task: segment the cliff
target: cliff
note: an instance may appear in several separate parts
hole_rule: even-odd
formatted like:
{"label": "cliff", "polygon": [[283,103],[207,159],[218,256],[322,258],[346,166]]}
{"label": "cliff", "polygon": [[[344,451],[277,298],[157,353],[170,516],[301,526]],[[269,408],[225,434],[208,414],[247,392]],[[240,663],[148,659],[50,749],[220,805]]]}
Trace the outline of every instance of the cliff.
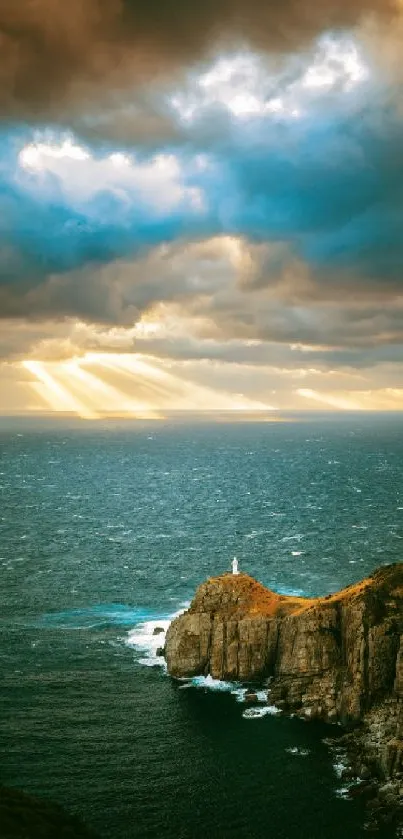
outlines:
{"label": "cliff", "polygon": [[252,681],[270,680],[270,702],[307,718],[356,723],[366,720],[369,757],[385,777],[398,776],[403,766],[403,563],[382,567],[372,576],[333,595],[312,600],[282,596],[267,589],[249,576],[225,574],[208,580],[199,587],[189,609],[172,622],[166,635],[165,655],[169,674],[178,678],[204,674],[223,680]]}
{"label": "cliff", "polygon": [[189,609],[172,623],[167,633],[165,653],[169,674],[178,677],[208,674],[217,679],[256,681],[272,676],[271,695],[291,709],[309,708],[311,715],[333,719],[356,720],[382,697],[393,695],[403,699],[403,563],[382,568],[371,577],[332,596],[310,600],[276,594],[245,574],[236,576],[229,574],[210,579],[199,587]]}
{"label": "cliff", "polygon": [[214,678],[247,681],[257,681],[272,672],[275,661],[278,643],[278,629],[284,618],[314,602],[279,595],[269,590],[252,578],[244,574],[236,575],[227,574],[210,579],[199,587],[189,609],[172,623],[167,634],[165,652],[169,673],[177,677],[211,674]]}

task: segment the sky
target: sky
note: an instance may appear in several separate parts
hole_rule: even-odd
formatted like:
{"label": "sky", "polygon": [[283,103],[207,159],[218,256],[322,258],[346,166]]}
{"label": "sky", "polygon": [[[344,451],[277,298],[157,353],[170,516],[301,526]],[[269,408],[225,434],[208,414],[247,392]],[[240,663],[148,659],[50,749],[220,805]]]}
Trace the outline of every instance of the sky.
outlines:
{"label": "sky", "polygon": [[0,414],[68,412],[88,420],[108,415],[160,418],[168,411],[403,410],[403,139],[402,0],[321,0],[270,0],[205,0],[202,4],[179,0],[21,0],[15,4],[0,0]]}

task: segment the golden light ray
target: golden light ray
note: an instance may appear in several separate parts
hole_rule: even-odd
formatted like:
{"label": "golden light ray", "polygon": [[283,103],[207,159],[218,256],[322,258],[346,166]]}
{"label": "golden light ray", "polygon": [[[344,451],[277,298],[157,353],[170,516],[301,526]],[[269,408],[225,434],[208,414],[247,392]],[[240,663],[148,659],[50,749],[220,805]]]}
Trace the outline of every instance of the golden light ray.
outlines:
{"label": "golden light ray", "polygon": [[177,395],[172,389],[161,383],[154,382],[146,372],[139,369],[135,372],[125,366],[120,356],[108,358],[104,355],[99,359],[92,358],[83,360],[91,364],[97,364],[97,366],[109,370],[115,375],[123,376],[129,380],[131,387],[133,387],[133,378],[135,378],[136,389],[146,398],[155,400],[159,400],[158,404],[164,404],[164,407]]}
{"label": "golden light ray", "polygon": [[195,384],[186,379],[182,379],[160,368],[142,360],[138,355],[113,355],[90,353],[83,360],[93,364],[97,364],[113,369],[119,373],[125,371],[145,388],[158,395],[165,400],[165,408],[167,399],[171,408],[178,410],[228,410],[232,411],[253,410],[270,410],[270,406],[244,397],[216,391],[210,388]]}
{"label": "golden light ray", "polygon": [[[26,360],[23,364],[38,380],[30,385],[53,410],[73,412],[83,418],[92,419],[108,416],[128,416],[140,419],[162,419],[161,411],[168,410],[251,412],[271,410],[269,406],[243,396],[215,390],[192,382],[165,370],[135,354],[88,353],[81,358],[62,362],[43,362]],[[124,376],[128,382],[126,388],[116,387],[116,380]],[[104,380],[108,370],[113,383]]]}
{"label": "golden light ray", "polygon": [[121,414],[141,418],[157,419],[161,416],[144,402],[130,398],[119,389],[105,382],[97,376],[83,369],[78,361],[72,361],[61,364],[58,370],[58,376],[66,377],[71,388],[73,378],[75,387],[82,392],[102,411],[107,411],[115,416]]}
{"label": "golden light ray", "polygon": [[[162,381],[156,381],[153,375],[153,367],[137,362],[135,364],[135,368],[126,365],[123,359],[119,357],[107,358],[104,356],[96,360],[96,363],[104,368],[109,370],[116,374],[127,377],[133,387],[133,380],[135,380],[136,387],[141,393],[148,394],[148,398],[157,399],[167,407],[167,402],[170,404],[176,399],[183,397],[184,386],[180,379],[175,379],[174,383],[169,383]],[[91,359],[91,363],[95,363],[95,359]]]}
{"label": "golden light ray", "polygon": [[[33,383],[35,392],[40,393],[41,396],[54,411],[63,412],[72,412],[79,415],[82,419],[97,419],[100,415],[87,407],[83,402],[79,400],[66,388],[57,381],[53,375],[51,375],[42,362],[32,361],[28,361],[21,362],[25,368],[35,376],[38,381]],[[39,390],[37,386],[38,382],[43,386]]]}
{"label": "golden light ray", "polygon": [[196,384],[186,379],[180,378],[136,357],[125,356],[122,360],[129,370],[133,369],[136,374],[141,373],[145,378],[152,379],[156,386],[163,386],[172,391],[176,389],[182,395],[186,402],[190,399],[194,400],[196,409],[204,410],[214,408],[221,410],[241,411],[246,410],[271,410],[271,406],[239,395],[235,395],[224,391],[218,392],[211,388]]}
{"label": "golden light ray", "polygon": [[326,393],[322,393],[309,389],[302,388],[296,391],[298,395],[311,400],[325,404],[336,409],[345,411],[354,410],[364,410],[362,404],[349,397],[346,398],[342,396],[335,396]]}

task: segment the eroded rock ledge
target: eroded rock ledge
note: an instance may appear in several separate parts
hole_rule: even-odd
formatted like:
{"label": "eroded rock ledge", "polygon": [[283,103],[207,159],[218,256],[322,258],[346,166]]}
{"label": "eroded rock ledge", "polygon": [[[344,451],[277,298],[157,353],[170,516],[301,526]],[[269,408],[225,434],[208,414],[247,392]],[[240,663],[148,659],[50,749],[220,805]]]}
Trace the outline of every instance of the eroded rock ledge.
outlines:
{"label": "eroded rock ledge", "polygon": [[403,563],[382,567],[370,577],[333,595],[312,600],[283,596],[269,590],[248,575],[224,575],[210,579],[199,587],[189,609],[172,622],[167,633],[165,651],[168,671],[174,678],[208,674],[217,679],[261,682],[270,678],[270,702],[305,717],[356,724],[361,723],[362,754],[372,771],[385,778],[395,778],[399,787],[403,769]]}

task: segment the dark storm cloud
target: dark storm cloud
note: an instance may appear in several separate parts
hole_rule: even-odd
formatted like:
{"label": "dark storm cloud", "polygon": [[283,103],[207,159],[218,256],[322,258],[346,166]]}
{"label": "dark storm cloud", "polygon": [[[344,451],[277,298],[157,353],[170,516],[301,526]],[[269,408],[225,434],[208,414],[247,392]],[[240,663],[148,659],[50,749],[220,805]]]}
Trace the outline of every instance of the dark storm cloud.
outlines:
{"label": "dark storm cloud", "polygon": [[186,301],[186,316],[199,318],[202,324],[197,337],[197,329],[192,330],[196,337],[215,341],[222,345],[227,341],[250,342],[261,342],[261,346],[252,343],[245,347],[246,358],[254,358],[254,363],[268,363],[264,345],[272,343],[307,346],[310,350],[306,358],[315,358],[315,353],[330,359],[328,352],[340,353],[339,360],[340,364],[348,363],[348,358],[367,357],[369,351],[382,355],[383,347],[389,347],[392,359],[403,361],[403,293],[391,288],[381,293],[371,294],[371,289],[362,286],[359,294],[352,288],[345,288],[312,281],[307,294],[298,294],[285,282],[272,289],[260,289],[250,294],[230,285],[225,289],[217,288],[214,294]]}
{"label": "dark storm cloud", "polygon": [[[227,364],[246,365],[281,369],[304,368],[363,370],[373,368],[380,364],[401,365],[403,361],[403,352],[401,344],[395,346],[361,347],[357,348],[351,347],[328,348],[311,346],[309,351],[301,345],[296,344],[290,345],[281,341],[246,341],[230,339],[221,341],[207,340],[197,340],[195,337],[146,338],[140,342],[134,339],[132,345],[126,346],[126,351],[140,351],[147,355],[180,361],[202,361],[222,362]],[[98,348],[104,351],[116,351],[116,346],[110,345],[106,342]]]}
{"label": "dark storm cloud", "polygon": [[228,265],[216,244],[187,247],[179,242],[170,246],[159,247],[131,261],[122,259],[106,264],[87,264],[84,268],[59,273],[28,275],[26,264],[18,282],[10,280],[10,274],[0,285],[0,317],[6,320],[13,318],[25,318],[32,321],[49,318],[61,320],[68,318],[79,318],[85,321],[121,326],[131,325],[158,302],[179,303],[193,300],[201,294],[212,299],[220,283],[228,283]]}
{"label": "dark storm cloud", "polygon": [[[25,171],[19,167],[16,152],[23,142],[10,134],[3,144],[0,174],[0,316],[76,315],[88,319],[126,321],[124,297],[119,311],[109,303],[115,296],[96,292],[96,266],[117,263],[108,276],[111,287],[119,283],[118,259],[140,256],[164,243],[202,239],[214,235],[236,235],[263,248],[251,271],[242,272],[238,280],[243,296],[246,321],[254,307],[254,296],[260,290],[287,287],[288,304],[331,300],[339,294],[351,297],[377,291],[380,305],[403,290],[403,119],[395,112],[373,102],[344,113],[324,113],[286,126],[263,120],[257,123],[252,137],[231,136],[209,153],[207,166],[199,168],[179,145],[176,149],[178,180],[163,179],[154,189],[157,209],[145,200],[129,173],[117,184],[104,179],[93,185],[91,194],[77,199],[66,192],[66,184],[57,173]],[[158,266],[155,275],[148,271],[147,306],[178,292],[174,265],[169,268]],[[86,162],[73,162],[75,177],[82,171],[83,180],[94,177]],[[186,196],[193,188],[201,193],[202,207],[192,209]],[[126,307],[145,308],[137,283],[133,281],[134,297]],[[161,209],[162,198],[178,187],[184,195]],[[231,314],[232,296],[221,301],[223,322]],[[197,297],[191,282],[193,267],[187,264],[185,286]],[[154,164],[150,154],[135,163],[146,167]],[[309,323],[302,338],[309,339]],[[88,265],[89,273],[76,274]],[[125,289],[130,287],[130,278],[125,278]],[[113,269],[118,271],[116,283],[113,278]],[[76,276],[81,276],[79,291]]]}
{"label": "dark storm cloud", "polygon": [[54,0],[21,0],[15,3],[0,1],[0,109],[4,115],[21,118],[61,114],[73,103],[89,103],[98,97],[101,102],[106,90],[128,89],[199,60],[209,54],[218,44],[246,40],[259,49],[281,52],[298,48],[326,29],[352,26],[368,15],[392,18],[397,4],[391,0],[353,0],[347,3],[331,0],[314,3],[310,0],[205,0],[201,4],[184,0]]}
{"label": "dark storm cloud", "polygon": [[[403,324],[403,119],[398,107],[398,88],[387,93],[374,83],[340,98],[334,92],[297,120],[253,117],[242,123],[230,119],[223,106],[208,110],[189,135],[172,132],[169,150],[180,164],[179,187],[198,190],[204,200],[196,213],[180,197],[162,211],[160,205],[172,187],[168,180],[155,190],[155,206],[143,199],[135,184],[100,182],[85,199],[74,196],[58,172],[25,170],[18,164],[18,151],[33,139],[29,132],[4,131],[0,168],[0,318],[30,321],[80,319],[87,323],[130,326],[162,301],[188,319],[193,339],[177,335],[148,342],[149,352],[166,357],[218,360],[265,365],[285,358],[285,344],[309,344],[313,351],[294,350],[289,358],[299,363],[361,367],[383,361],[402,363]],[[248,259],[234,268],[231,255],[216,244],[202,244],[209,236],[241,236]],[[148,130],[145,126],[142,157],[136,156],[136,164],[148,166],[154,157],[146,142]],[[96,135],[106,135],[107,114],[101,128],[90,113],[87,122]],[[91,159],[102,163],[103,151],[89,148]],[[195,156],[204,154],[208,165],[195,166]],[[166,126],[155,121],[153,132],[165,134]],[[116,130],[118,137],[126,110],[123,105]],[[82,180],[94,177],[83,162]],[[126,118],[141,121],[135,107]],[[18,352],[18,338],[11,343],[13,356]],[[161,143],[159,152],[164,155],[168,148]]]}
{"label": "dark storm cloud", "polygon": [[[227,149],[211,185],[213,200],[223,227],[229,232],[245,236],[255,241],[283,241],[294,254],[325,279],[344,275],[365,281],[396,282],[400,287],[403,277],[403,240],[401,233],[403,221],[403,122],[400,113],[374,102],[349,113],[324,113],[294,126],[292,131],[272,130],[264,143],[261,135],[255,135],[249,146]],[[277,250],[256,282],[271,283],[275,274],[281,272],[291,255],[286,250]],[[224,193],[226,200],[219,201]]]}
{"label": "dark storm cloud", "polygon": [[[164,358],[218,361],[259,366],[320,366],[324,368],[370,367],[381,362],[401,363],[403,359],[403,295],[391,289],[382,292],[362,286],[356,295],[341,287],[325,286],[305,277],[307,295],[287,284],[287,279],[270,289],[260,288],[250,292],[239,285],[239,269],[228,263],[225,243],[218,239],[207,243],[166,246],[132,262],[119,261],[108,265],[53,276],[36,288],[22,289],[14,299],[14,317],[30,310],[31,316],[27,329],[40,333],[39,320],[45,321],[45,336],[49,332],[45,319],[64,320],[66,325],[54,326],[56,339],[49,351],[53,357],[92,349],[107,351],[138,351]],[[162,334],[139,337],[132,327],[145,313],[163,325]],[[79,317],[90,325],[82,327],[69,344],[64,346],[60,329],[68,326],[68,320]],[[14,338],[9,350],[15,355],[16,349]]]}

